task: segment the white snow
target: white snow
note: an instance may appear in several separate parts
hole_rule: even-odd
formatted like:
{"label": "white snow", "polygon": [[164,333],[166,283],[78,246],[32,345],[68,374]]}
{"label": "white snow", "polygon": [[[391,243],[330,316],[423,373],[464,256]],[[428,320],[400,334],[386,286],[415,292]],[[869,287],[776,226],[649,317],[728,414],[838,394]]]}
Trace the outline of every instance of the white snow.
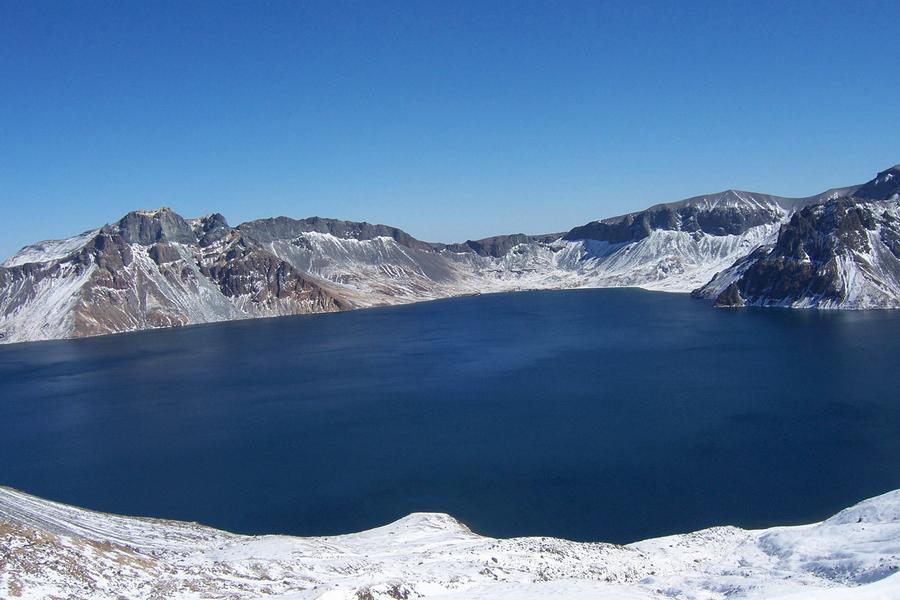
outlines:
{"label": "white snow", "polygon": [[328,537],[240,536],[195,524],[108,515],[50,502],[7,488],[0,488],[0,594],[28,598],[186,598],[379,599],[418,598],[461,599],[613,598],[618,599],[842,598],[855,599],[900,598],[900,489],[862,502],[819,524],[750,531],[732,527],[719,527],[622,546],[600,543],[579,543],[553,538],[496,539],[477,535],[445,513],[415,513],[386,526],[355,534]]}
{"label": "white snow", "polygon": [[72,237],[60,240],[47,240],[23,248],[17,253],[2,263],[2,267],[11,267],[29,263],[46,262],[63,258],[78,250],[99,233],[100,229],[94,229]]}
{"label": "white snow", "polygon": [[72,336],[74,311],[81,300],[81,290],[96,269],[96,265],[80,268],[70,264],[60,265],[55,269],[57,263],[52,263],[45,269],[53,274],[46,274],[37,281],[32,277],[12,281],[0,296],[0,331],[4,335],[0,342],[7,343],[32,340],[65,338]]}

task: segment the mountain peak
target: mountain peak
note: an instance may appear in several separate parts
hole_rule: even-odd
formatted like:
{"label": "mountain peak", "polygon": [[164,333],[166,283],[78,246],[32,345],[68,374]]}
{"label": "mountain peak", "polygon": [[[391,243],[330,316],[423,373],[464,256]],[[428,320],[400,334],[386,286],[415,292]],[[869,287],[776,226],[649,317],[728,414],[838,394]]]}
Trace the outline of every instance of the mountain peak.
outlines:
{"label": "mountain peak", "polygon": [[875,180],[881,180],[885,179],[889,180],[897,178],[900,174],[900,164],[897,164],[882,171],[877,174]]}
{"label": "mountain peak", "polygon": [[164,214],[177,214],[173,209],[167,206],[161,206],[154,209],[141,209],[130,211],[125,215],[136,215],[150,217],[158,217]]}
{"label": "mountain peak", "polygon": [[861,186],[852,196],[861,199],[881,201],[895,199],[900,195],[900,163],[878,173],[874,179]]}
{"label": "mountain peak", "polygon": [[143,210],[129,212],[115,224],[107,227],[111,231],[118,233],[126,243],[135,243],[143,245],[149,245],[161,241],[192,243],[196,241],[192,228],[183,218],[168,207],[162,207],[151,211]]}

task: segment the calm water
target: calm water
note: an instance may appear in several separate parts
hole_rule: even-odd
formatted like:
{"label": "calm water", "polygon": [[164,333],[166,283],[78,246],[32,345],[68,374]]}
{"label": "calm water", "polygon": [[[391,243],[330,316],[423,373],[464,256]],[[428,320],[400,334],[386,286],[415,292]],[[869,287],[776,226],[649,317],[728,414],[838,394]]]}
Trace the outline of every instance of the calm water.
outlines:
{"label": "calm water", "polygon": [[823,313],[775,310],[716,310],[686,296],[627,290],[589,290],[493,295],[350,313],[211,325],[83,340],[0,346],[0,482],[46,497],[106,511],[194,520],[235,531],[322,534],[354,531],[382,524],[414,511],[448,511],[482,533],[503,536],[537,534],[622,542],[722,523],[756,526],[817,520],[853,502],[900,486],[900,313]]}

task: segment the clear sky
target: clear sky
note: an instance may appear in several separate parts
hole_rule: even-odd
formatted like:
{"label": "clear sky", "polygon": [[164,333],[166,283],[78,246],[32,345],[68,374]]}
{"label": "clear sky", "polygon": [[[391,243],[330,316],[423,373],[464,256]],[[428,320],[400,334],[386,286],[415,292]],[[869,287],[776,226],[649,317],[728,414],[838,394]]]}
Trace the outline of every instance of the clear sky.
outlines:
{"label": "clear sky", "polygon": [[900,162],[900,1],[602,2],[455,1],[359,2],[57,2],[0,0],[0,255],[7,256],[28,242],[71,235],[116,219],[129,210],[169,205],[186,217],[220,211],[233,223],[265,216],[327,216],[392,224],[429,241],[456,241],[501,233],[554,231],[661,202],[732,187],[785,195],[808,195],[829,187],[866,181],[878,170]]}

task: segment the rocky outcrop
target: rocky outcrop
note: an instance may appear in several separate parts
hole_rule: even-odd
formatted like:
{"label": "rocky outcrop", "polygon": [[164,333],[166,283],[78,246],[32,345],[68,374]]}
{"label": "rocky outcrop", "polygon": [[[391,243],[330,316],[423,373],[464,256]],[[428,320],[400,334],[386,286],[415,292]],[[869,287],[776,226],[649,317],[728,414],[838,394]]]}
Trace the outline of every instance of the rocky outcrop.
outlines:
{"label": "rocky outcrop", "polygon": [[335,311],[350,307],[346,303],[331,295],[312,280],[296,270],[290,264],[240,238],[234,241],[212,261],[208,261],[201,267],[200,272],[214,282],[226,297],[235,299],[243,298],[252,303],[258,312],[276,312],[280,314],[294,314]]}
{"label": "rocky outcrop", "polygon": [[900,164],[878,173],[874,179],[859,187],[852,195],[854,198],[867,199],[873,201],[888,201],[897,200],[900,192]]}
{"label": "rocky outcrop", "polygon": [[198,244],[202,247],[206,247],[220,241],[229,235],[231,230],[224,216],[218,213],[213,214],[197,219],[192,222],[192,228],[197,239]]}
{"label": "rocky outcrop", "polygon": [[746,304],[740,294],[740,291],[736,284],[732,283],[716,298],[714,305],[716,307],[741,307]]}
{"label": "rocky outcrop", "polygon": [[129,213],[114,225],[108,225],[104,228],[105,232],[111,235],[118,235],[125,243],[130,244],[150,245],[159,242],[195,243],[197,241],[190,225],[179,215],[168,208],[164,207],[156,211],[134,211]]}
{"label": "rocky outcrop", "polygon": [[740,261],[695,292],[695,296],[713,298],[717,306],[745,305],[834,308],[885,308],[900,307],[900,202],[897,197],[900,184],[896,176],[900,168],[892,167],[849,195],[806,207],[796,212],[780,229],[773,246]]}

